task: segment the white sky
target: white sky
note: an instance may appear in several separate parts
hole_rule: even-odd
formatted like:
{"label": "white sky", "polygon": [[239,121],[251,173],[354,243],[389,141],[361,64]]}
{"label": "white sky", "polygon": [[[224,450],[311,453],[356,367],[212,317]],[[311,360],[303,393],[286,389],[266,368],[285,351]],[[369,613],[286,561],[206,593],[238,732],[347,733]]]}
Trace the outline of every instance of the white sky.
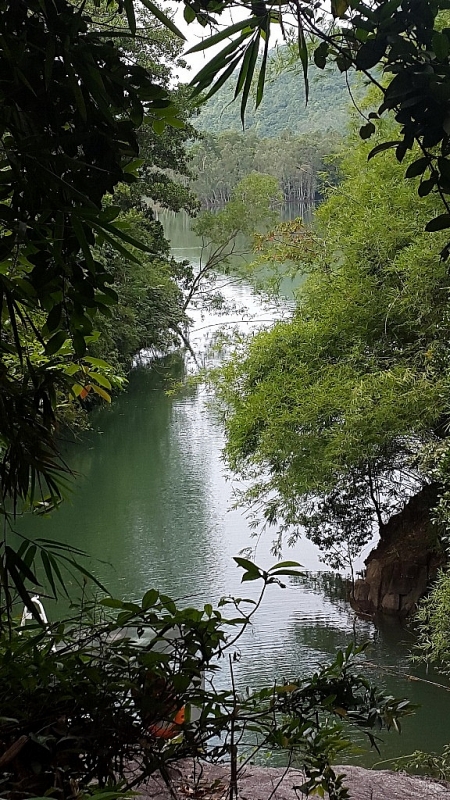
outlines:
{"label": "white sky", "polygon": [[[195,21],[188,25],[184,19],[183,13],[184,7],[184,3],[180,2],[170,2],[165,5],[170,10],[175,11],[174,21],[181,32],[185,35],[187,40],[185,49],[186,51],[198,43],[203,39],[208,38],[213,32],[207,27],[205,28]],[[208,61],[217,53],[226,46],[228,40],[224,40],[214,47],[209,48],[205,51],[188,55],[183,57],[189,65],[190,70],[178,70],[178,76],[181,81],[189,82],[193,77],[204,65]],[[249,13],[248,9],[238,8],[223,13],[220,18],[220,27],[227,27],[245,18]],[[274,47],[281,39],[272,33],[271,40],[271,47]],[[276,31],[276,25],[273,30]]]}

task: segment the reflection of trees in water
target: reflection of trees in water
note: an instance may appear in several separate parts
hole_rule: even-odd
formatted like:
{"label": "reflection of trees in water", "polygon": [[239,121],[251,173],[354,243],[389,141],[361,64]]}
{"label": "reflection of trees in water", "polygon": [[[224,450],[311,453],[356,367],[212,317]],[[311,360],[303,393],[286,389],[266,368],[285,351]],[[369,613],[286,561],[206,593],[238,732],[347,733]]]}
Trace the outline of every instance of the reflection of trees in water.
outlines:
{"label": "reflection of trees in water", "polygon": [[299,585],[305,590],[313,592],[324,596],[334,605],[341,609],[347,609],[350,586],[350,581],[339,573],[320,571],[322,572],[306,572],[302,575],[298,577],[292,578],[292,582]]}
{"label": "reflection of trees in water", "polygon": [[410,654],[415,642],[414,622],[396,619],[395,617],[380,617],[370,620],[359,617],[353,612],[348,601],[350,586],[350,581],[339,573],[327,572],[308,572],[291,580],[305,591],[320,595],[330,603],[334,612],[331,617],[323,613],[304,619],[297,617],[292,628],[292,634],[298,646],[305,648],[309,647],[325,655],[333,654],[338,649],[345,648],[352,640],[358,644],[369,642],[368,650],[363,658],[383,666],[394,665],[395,672],[422,672],[410,664]]}
{"label": "reflection of trees in water", "polygon": [[292,637],[296,644],[301,650],[308,649],[327,657],[335,655],[337,650],[344,649],[353,641],[358,645],[374,639],[376,630],[367,623],[363,626],[358,626],[353,630],[351,626],[347,628],[339,626],[339,624],[330,624],[327,619],[318,617],[316,621],[312,617],[306,624],[302,623],[295,626],[291,633]]}

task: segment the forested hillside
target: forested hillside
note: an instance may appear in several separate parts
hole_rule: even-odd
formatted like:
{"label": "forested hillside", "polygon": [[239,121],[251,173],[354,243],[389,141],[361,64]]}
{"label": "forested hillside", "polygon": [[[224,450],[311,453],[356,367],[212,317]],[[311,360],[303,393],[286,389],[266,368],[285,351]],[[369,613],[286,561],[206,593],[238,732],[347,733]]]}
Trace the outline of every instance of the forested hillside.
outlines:
{"label": "forested hillside", "polygon": [[[265,90],[263,101],[256,112],[249,106],[245,116],[245,128],[254,132],[261,137],[274,137],[286,131],[298,135],[316,132],[338,131],[343,132],[346,127],[351,100],[344,75],[336,69],[319,70],[311,66],[310,77],[311,90],[309,102],[305,106],[305,94],[303,81],[297,61],[296,68],[273,75]],[[199,130],[211,133],[217,133],[227,130],[242,131],[239,102],[233,103],[234,89],[234,82],[227,82],[202,108],[196,122],[196,126]]]}
{"label": "forested hillside", "polygon": [[[272,53],[270,75],[263,101],[257,111],[249,107],[246,113],[244,131],[241,122],[239,101],[233,102],[234,89],[232,83],[225,85],[201,107],[194,126],[205,135],[193,147],[192,173],[196,176],[192,188],[206,206],[221,205],[228,200],[235,185],[246,175],[254,171],[268,173],[277,178],[286,202],[294,202],[309,205],[315,203],[320,196],[323,184],[335,183],[334,167],[327,163],[327,157],[340,143],[347,129],[353,102],[344,75],[336,69],[319,70],[312,65],[310,78],[311,88],[309,101],[306,106],[303,80],[296,60],[291,66],[289,48],[281,48]],[[352,80],[352,96],[358,98],[365,88]],[[325,173],[325,180],[318,179],[321,173]]]}

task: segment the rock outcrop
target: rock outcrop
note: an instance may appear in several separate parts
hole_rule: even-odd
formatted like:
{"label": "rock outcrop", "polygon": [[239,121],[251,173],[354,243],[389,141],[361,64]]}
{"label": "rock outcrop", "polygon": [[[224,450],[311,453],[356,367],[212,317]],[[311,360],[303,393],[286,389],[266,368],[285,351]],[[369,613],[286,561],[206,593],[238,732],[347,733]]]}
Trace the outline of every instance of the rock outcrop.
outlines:
{"label": "rock outcrop", "polygon": [[380,540],[376,548],[372,550],[365,562],[367,567],[365,577],[356,581],[351,599],[352,607],[358,612],[373,616],[380,613],[405,617],[414,610],[419,599],[425,592],[444,560],[443,552],[439,551],[437,533],[431,521],[431,511],[437,502],[437,485],[429,485],[411,499],[400,513],[393,516],[380,532]]}
{"label": "rock outcrop", "polygon": [[[355,766],[333,767],[337,773],[346,773],[345,784],[348,788],[350,800],[423,800],[450,800],[450,784],[391,771],[374,771]],[[151,778],[146,786],[140,787],[137,800],[219,800],[229,800],[230,768],[227,764],[216,765],[206,764],[198,765],[194,768],[186,763],[181,770],[172,770],[170,787],[159,777]],[[274,768],[249,765],[240,771],[238,782],[238,799],[243,800],[298,800],[302,796],[295,787],[304,782],[304,776],[300,771],[293,769]]]}

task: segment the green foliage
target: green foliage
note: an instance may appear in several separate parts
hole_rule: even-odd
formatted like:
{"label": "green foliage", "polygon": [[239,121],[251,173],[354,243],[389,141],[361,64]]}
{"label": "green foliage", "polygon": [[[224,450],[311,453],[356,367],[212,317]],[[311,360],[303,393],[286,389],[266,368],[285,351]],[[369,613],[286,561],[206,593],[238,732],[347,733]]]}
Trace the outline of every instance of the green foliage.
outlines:
{"label": "green foliage", "polygon": [[99,619],[99,606],[84,603],[79,614],[60,624],[14,629],[0,639],[1,686],[0,755],[2,796],[7,800],[52,794],[63,799],[77,793],[98,796],[98,789],[121,793],[140,785],[157,770],[169,781],[169,766],[189,756],[213,759],[236,758],[236,742],[251,731],[254,749],[286,750],[305,764],[306,781],[298,790],[305,794],[328,791],[331,800],[346,800],[345,776],[336,775],[329,761],[352,746],[351,728],[365,732],[371,745],[376,747],[376,733],[383,729],[399,728],[401,718],[412,712],[408,702],[397,700],[375,689],[358,673],[361,648],[350,647],[310,676],[240,694],[234,688],[217,692],[204,677],[218,670],[217,658],[229,650],[231,670],[237,641],[257,609],[268,584],[279,581],[279,576],[297,574],[296,562],[279,563],[265,572],[248,560],[236,559],[244,570],[243,580],[263,579],[259,601],[224,599],[221,605],[232,604],[238,615],[230,620],[207,604],[203,609],[179,608],[172,599],[151,588],[139,604],[106,597],[101,603],[108,613]]}
{"label": "green foliage", "polygon": [[215,302],[220,299],[214,291],[217,277],[216,270],[227,273],[230,268],[230,257],[242,260],[244,255],[249,252],[249,239],[259,230],[267,230],[279,217],[273,206],[280,204],[282,197],[277,180],[273,176],[259,173],[251,173],[240,180],[234,188],[226,205],[216,213],[205,211],[200,214],[192,226],[194,231],[202,240],[202,248],[199,267],[189,285],[185,300],[185,309],[200,294],[203,307],[209,299]]}
{"label": "green foliage", "polygon": [[230,199],[232,191],[240,179],[253,172],[263,172],[276,178],[282,191],[285,201],[307,204],[313,204],[323,178],[318,179],[318,173],[324,173],[326,169],[324,158],[332,148],[336,149],[336,141],[332,141],[326,135],[296,136],[286,132],[276,138],[260,138],[251,131],[244,134],[229,131],[214,135],[205,135],[192,149],[192,171],[196,177],[192,185],[200,198],[207,206],[221,205]]}
{"label": "green foliage", "polygon": [[415,187],[404,182],[401,169],[389,153],[367,164],[368,144],[351,141],[341,164],[343,180],[317,212],[316,230],[308,231],[297,221],[274,230],[260,245],[264,262],[290,260],[294,268],[307,276],[299,292],[296,312],[291,321],[279,323],[248,341],[217,376],[218,391],[227,411],[227,463],[249,483],[242,500],[259,510],[266,524],[277,523],[294,538],[305,528],[308,536],[325,550],[325,557],[336,567],[351,560],[371,536],[376,522],[380,527],[424,482],[435,478],[419,461],[424,450],[432,449],[446,434],[448,371],[448,267],[435,253],[443,236],[423,233],[424,222],[435,206],[429,197],[419,209],[413,201]]}
{"label": "green foliage", "polygon": [[[85,356],[97,314],[107,314],[117,297],[111,286],[113,277],[93,253],[93,245],[107,243],[113,250],[138,263],[132,250],[149,250],[115,222],[119,209],[102,207],[102,200],[118,183],[135,181],[133,164],[140,151],[136,131],[145,116],[150,123],[176,122],[176,113],[160,77],[133,63],[117,45],[114,33],[93,24],[88,13],[65,0],[31,1],[2,2],[1,13],[2,34],[0,127],[2,140],[0,223],[0,312],[1,316],[0,351],[2,378],[0,397],[0,474],[2,510],[15,510],[18,501],[35,490],[42,500],[56,500],[62,495],[58,477],[62,469],[54,442],[58,392],[68,394],[74,380],[58,367],[60,349],[68,342],[75,362]],[[50,360],[35,359],[36,341]],[[127,18],[132,19],[130,3]]]}
{"label": "green foliage", "polygon": [[[450,573],[447,567],[439,572],[435,582],[427,596],[421,599],[416,617],[418,638],[413,653],[413,661],[421,663],[447,676],[450,674]],[[441,780],[448,780],[450,776],[450,745],[445,745],[441,753],[417,751],[394,761],[393,767],[397,769],[429,774]],[[445,523],[448,527],[448,513]],[[442,687],[444,691],[448,687]]]}
{"label": "green foliage", "polygon": [[[261,138],[276,138],[287,132],[294,136],[318,136],[329,141],[338,134],[344,134],[347,128],[351,103],[345,78],[335,67],[322,71],[315,68],[310,76],[310,96],[306,106],[304,86],[298,74],[299,61],[290,58],[291,49],[283,47],[269,52],[269,68],[263,100],[256,111],[250,101],[245,114],[245,131]],[[209,134],[218,134],[228,131],[243,133],[238,105],[233,102],[233,87],[230,80],[215,94],[200,106],[200,112],[196,121],[196,128]]]}
{"label": "green foliage", "polygon": [[[13,632],[12,638],[4,637],[0,643],[0,659],[2,671],[0,737],[2,796],[7,798],[40,796],[56,792],[58,797],[72,797],[74,789],[88,795],[97,787],[128,789],[141,783],[157,769],[166,777],[170,763],[197,752],[205,732],[190,722],[187,708],[184,737],[180,738],[181,725],[173,723],[179,709],[200,705],[202,672],[223,641],[220,612],[190,609],[178,610],[171,599],[152,590],[145,595],[141,604],[105,599],[103,604],[116,610],[110,620],[96,623],[91,620],[88,606],[78,617],[45,630],[37,626]],[[200,713],[206,716],[213,710],[207,703]],[[168,740],[164,735],[165,729],[173,734]]]}
{"label": "green foliage", "polygon": [[[36,551],[27,550],[27,562],[8,545],[6,532],[9,516],[26,507],[45,513],[58,504],[67,490],[69,470],[59,456],[56,434],[64,423],[78,421],[92,398],[110,403],[112,391],[122,386],[133,356],[141,347],[166,348],[181,339],[185,323],[183,288],[192,273],[169,257],[169,246],[148,205],[149,198],[172,209],[194,210],[197,204],[190,191],[176,181],[175,172],[190,175],[184,143],[195,135],[187,120],[192,111],[184,90],[168,93],[173,69],[183,64],[179,58],[181,43],[170,20],[153,3],[144,3],[151,15],[129,2],[116,4],[108,0],[76,5],[66,0],[21,0],[1,3],[1,84],[0,123],[2,148],[0,207],[0,415],[0,513],[8,518],[0,548],[1,625],[7,620],[16,592],[29,605],[25,579],[34,571]],[[54,595],[63,555],[41,546],[40,550]],[[176,93],[178,106],[171,102]]]}
{"label": "green foliage", "polygon": [[[390,112],[401,126],[394,140],[383,141],[373,149],[372,156],[388,147],[393,148],[400,163],[409,151],[418,143],[416,174],[423,176],[420,193],[421,197],[434,189],[441,200],[440,214],[429,221],[430,230],[450,228],[450,210],[447,196],[450,192],[448,101],[449,93],[450,28],[446,27],[446,0],[396,5],[389,0],[381,0],[374,5],[359,1],[349,3],[345,0],[331,3],[331,10],[320,4],[312,7],[309,2],[297,3],[294,8],[290,2],[279,3],[272,0],[255,10],[254,3],[244,3],[248,16],[235,25],[222,29],[195,47],[192,51],[204,50],[227,39],[227,44],[199,72],[192,81],[194,94],[207,92],[207,98],[219,91],[226,81],[232,80],[235,86],[234,97],[241,96],[241,118],[243,122],[252,84],[257,85],[255,107],[260,104],[263,96],[269,59],[267,44],[273,26],[280,26],[284,41],[295,41],[298,61],[302,72],[306,101],[309,95],[309,47],[313,42],[315,65],[322,70],[331,62],[343,73],[357,71],[381,90],[382,98],[378,110],[371,112],[360,130],[362,138],[370,138],[376,131],[376,123],[384,112]],[[234,0],[221,0],[213,7],[205,0],[196,3],[186,2],[193,19],[197,18],[202,24],[215,23],[223,10],[234,7]],[[447,242],[441,252],[446,259],[449,251]],[[260,43],[264,47],[262,58],[257,58]],[[383,82],[379,78],[379,67],[383,70]]]}
{"label": "green foliage", "polygon": [[[188,265],[174,260],[169,254],[169,245],[164,237],[161,224],[153,218],[153,213],[145,203],[136,202],[127,186],[120,186],[113,199],[122,209],[117,221],[152,250],[154,255],[139,254],[139,264],[132,264],[107,243],[97,250],[97,257],[108,269],[118,301],[110,307],[109,314],[100,319],[97,325],[100,335],[97,341],[90,346],[90,351],[115,366],[118,371],[127,373],[131,367],[133,359],[140,350],[145,349],[158,353],[164,353],[180,342],[179,332],[187,327],[188,320],[184,311],[184,294],[181,286],[190,281],[191,275]],[[170,194],[166,203],[171,203]]]}
{"label": "green foliage", "polygon": [[273,204],[281,202],[281,196],[277,180],[269,174],[257,173],[246,174],[233,189],[231,200],[225,207],[216,214],[204,211],[194,223],[193,230],[200,236],[205,236],[215,245],[221,244],[240,233],[247,237],[252,235],[262,226],[272,225],[277,218],[277,213],[271,210]]}
{"label": "green foliage", "polygon": [[450,575],[447,570],[442,570],[438,575],[437,579],[428,596],[422,600],[418,611],[417,618],[419,625],[419,636],[416,651],[416,658],[430,665],[435,665],[442,673],[450,674]]}
{"label": "green foliage", "polygon": [[[178,117],[183,125],[175,127],[171,125],[166,126],[162,132],[156,134],[150,122],[145,120],[138,133],[139,150],[142,163],[138,171],[138,180],[129,186],[131,197],[133,204],[148,215],[148,201],[150,197],[153,203],[176,212],[182,209],[193,215],[198,209],[198,200],[186,184],[192,175],[191,163],[191,155],[186,145],[195,141],[198,137],[198,133],[191,123],[196,110],[188,96],[187,88],[181,85],[170,92],[171,101],[176,104]],[[173,37],[169,37],[167,45],[160,44],[159,50],[161,59],[175,59],[170,79],[173,80],[173,71],[180,61],[175,58]],[[179,52],[181,44],[176,43]]]}
{"label": "green foliage", "polygon": [[395,760],[391,763],[394,769],[410,772],[418,772],[422,774],[430,775],[440,780],[448,781],[450,777],[450,745],[445,745],[441,754],[433,753],[429,753],[417,750],[406,756]]}

